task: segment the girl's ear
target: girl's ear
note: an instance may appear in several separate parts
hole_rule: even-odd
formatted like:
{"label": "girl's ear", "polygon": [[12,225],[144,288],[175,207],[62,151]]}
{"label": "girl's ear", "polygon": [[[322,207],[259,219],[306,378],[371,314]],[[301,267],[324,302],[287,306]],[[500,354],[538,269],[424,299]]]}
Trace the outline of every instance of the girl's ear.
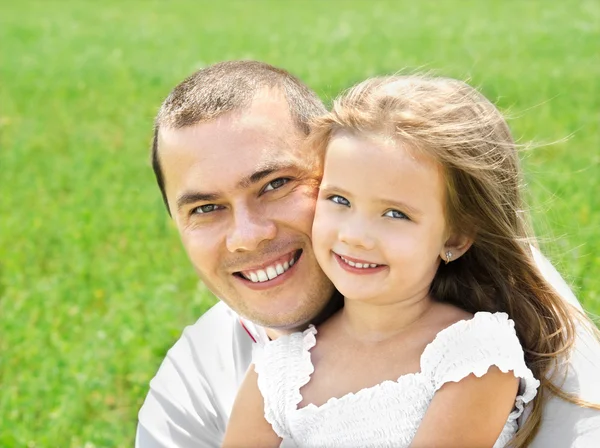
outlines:
{"label": "girl's ear", "polygon": [[441,253],[440,254],[441,259],[447,264],[448,263],[458,259],[470,248],[473,243],[473,238],[462,234],[454,234],[449,237],[445,243]]}

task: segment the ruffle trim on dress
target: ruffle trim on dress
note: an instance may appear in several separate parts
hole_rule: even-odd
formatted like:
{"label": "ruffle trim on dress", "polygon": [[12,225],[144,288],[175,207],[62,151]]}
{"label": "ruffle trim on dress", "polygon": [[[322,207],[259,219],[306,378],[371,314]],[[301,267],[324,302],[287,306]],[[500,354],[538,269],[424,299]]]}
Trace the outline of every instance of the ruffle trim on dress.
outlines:
{"label": "ruffle trim on dress", "polygon": [[291,400],[289,406],[289,410],[292,411],[296,410],[303,398],[299,390],[310,381],[311,376],[314,372],[314,367],[311,358],[310,350],[316,345],[316,339],[317,329],[311,324],[302,334],[301,356],[294,372],[296,373],[295,381],[289,385],[292,392]]}
{"label": "ruffle trim on dress", "polygon": [[265,357],[265,350],[268,345],[277,342],[273,341],[264,345],[254,344],[253,347],[252,360],[254,365],[254,369],[257,375],[257,383],[264,400],[264,416],[266,421],[271,424],[272,428],[278,436],[283,438],[289,436],[283,421],[280,421],[277,403],[274,395],[271,391],[271,387],[276,387],[272,383],[273,378],[269,375],[270,369],[266,366],[264,361]]}
{"label": "ruffle trim on dress", "polygon": [[397,391],[400,383],[403,388],[408,388],[408,390],[413,390],[415,385],[423,384],[420,378],[421,372],[404,374],[396,380],[387,380],[375,385],[361,389],[356,392],[350,392],[340,397],[332,397],[320,406],[310,403],[298,410],[298,405],[303,399],[299,390],[309,382],[314,371],[314,366],[312,362],[310,350],[316,345],[316,338],[317,330],[311,325],[308,329],[303,332],[302,351],[300,363],[296,368],[297,374],[296,383],[291,385],[294,391],[290,410],[305,413],[323,412],[341,402],[347,404],[363,399],[380,399],[383,391],[388,393]]}
{"label": "ruffle trim on dress", "polygon": [[307,383],[314,370],[310,357],[310,350],[316,343],[316,328],[312,325],[302,333],[295,333],[281,337],[262,346],[256,343],[253,347],[253,361],[255,370],[258,376],[258,386],[264,400],[265,419],[269,422],[278,436],[284,439],[291,437],[287,423],[287,415],[291,410],[295,410],[297,405],[302,399],[299,389]]}
{"label": "ruffle trim on dress", "polygon": [[[363,388],[355,392],[350,392],[340,397],[331,397],[326,402],[319,406],[311,403],[297,411],[302,413],[325,412],[329,408],[338,404],[348,405],[354,402],[362,400],[368,402],[375,399],[378,400],[387,395],[396,394],[405,390],[417,390],[418,386],[422,388],[423,381],[420,378],[420,372],[402,375],[398,380],[386,380],[375,385]],[[406,398],[399,395],[397,396],[401,398]]]}

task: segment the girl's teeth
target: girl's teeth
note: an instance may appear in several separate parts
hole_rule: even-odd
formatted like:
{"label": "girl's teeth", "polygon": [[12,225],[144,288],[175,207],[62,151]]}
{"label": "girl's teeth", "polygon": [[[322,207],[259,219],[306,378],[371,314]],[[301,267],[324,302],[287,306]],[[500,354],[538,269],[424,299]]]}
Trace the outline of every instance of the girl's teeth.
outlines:
{"label": "girl's teeth", "polygon": [[284,271],[285,270],[289,269],[290,265],[287,261],[283,264]]}
{"label": "girl's teeth", "polygon": [[276,267],[276,273],[279,275],[284,273],[285,272],[284,268],[281,264],[277,264]]}
{"label": "girl's teeth", "polygon": [[251,271],[250,276],[251,281],[255,283],[258,282],[258,277],[256,273],[252,272]]}
{"label": "girl's teeth", "polygon": [[344,262],[353,267],[365,269],[363,268],[373,268],[377,267],[377,264],[361,263],[356,263],[343,257],[340,257]]}
{"label": "girl's teeth", "polygon": [[257,272],[258,280],[259,282],[263,282],[268,280],[268,278],[267,273],[263,270],[258,270]]}

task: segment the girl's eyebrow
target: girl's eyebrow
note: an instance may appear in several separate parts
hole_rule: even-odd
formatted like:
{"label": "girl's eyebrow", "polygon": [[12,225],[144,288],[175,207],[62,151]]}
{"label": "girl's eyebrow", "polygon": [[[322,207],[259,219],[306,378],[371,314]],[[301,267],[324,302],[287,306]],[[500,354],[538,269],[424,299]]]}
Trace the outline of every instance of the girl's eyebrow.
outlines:
{"label": "girl's eyebrow", "polygon": [[421,211],[411,206],[404,202],[390,199],[380,199],[380,203],[384,204],[385,206],[389,206],[400,209],[406,211],[410,215],[415,216],[419,216],[423,214]]}
{"label": "girl's eyebrow", "polygon": [[[397,208],[406,212],[410,215],[415,216],[421,216],[423,212],[409,205],[405,202],[395,200],[386,198],[381,198],[377,201],[383,205],[389,207]],[[332,193],[334,192],[344,196],[352,197],[352,193],[347,191],[342,188],[332,185],[328,184],[322,184],[320,188],[321,191],[327,193]]]}
{"label": "girl's eyebrow", "polygon": [[321,184],[319,188],[320,188],[321,191],[332,192],[341,193],[339,194],[351,196],[351,193],[339,187],[333,185],[327,184]]}

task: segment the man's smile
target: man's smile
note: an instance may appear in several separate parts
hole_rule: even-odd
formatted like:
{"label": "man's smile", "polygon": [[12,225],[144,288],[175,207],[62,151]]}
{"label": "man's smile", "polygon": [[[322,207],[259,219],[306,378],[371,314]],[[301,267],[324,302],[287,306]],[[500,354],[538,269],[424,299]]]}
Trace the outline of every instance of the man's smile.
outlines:
{"label": "man's smile", "polygon": [[271,281],[287,272],[298,260],[302,254],[302,250],[298,249],[281,256],[276,259],[251,268],[242,270],[234,273],[235,276],[241,277],[253,283],[262,283]]}

